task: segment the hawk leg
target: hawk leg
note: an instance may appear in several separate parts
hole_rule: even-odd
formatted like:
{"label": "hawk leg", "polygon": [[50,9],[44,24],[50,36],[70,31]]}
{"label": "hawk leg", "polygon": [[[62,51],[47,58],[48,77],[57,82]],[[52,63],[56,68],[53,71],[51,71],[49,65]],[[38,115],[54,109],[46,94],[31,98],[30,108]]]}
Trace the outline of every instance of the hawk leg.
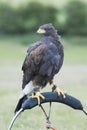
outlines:
{"label": "hawk leg", "polygon": [[52,84],[52,90],[53,92],[57,92],[59,94],[57,95],[61,95],[64,99],[66,96],[65,94],[67,93],[64,91],[60,90],[57,86],[52,83],[51,86]]}
{"label": "hawk leg", "polygon": [[40,93],[38,88],[35,88],[34,91],[34,96],[31,97],[33,98],[37,98],[38,102],[38,105],[40,105],[40,99],[41,97],[44,101],[45,97]]}

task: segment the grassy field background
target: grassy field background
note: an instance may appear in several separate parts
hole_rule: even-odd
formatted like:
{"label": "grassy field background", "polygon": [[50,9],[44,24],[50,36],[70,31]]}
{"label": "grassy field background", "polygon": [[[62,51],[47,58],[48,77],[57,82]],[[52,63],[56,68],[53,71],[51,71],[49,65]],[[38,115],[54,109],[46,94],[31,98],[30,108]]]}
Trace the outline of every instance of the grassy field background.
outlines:
{"label": "grassy field background", "polygon": [[[17,36],[9,36],[3,37],[5,36],[0,36],[0,130],[6,130],[12,118],[14,113],[13,112],[17,102],[21,88],[22,76],[21,68],[26,52],[28,46],[28,42],[30,44],[40,38],[35,35],[30,34],[32,35],[27,34],[29,35]],[[87,38],[85,37],[75,37],[66,36],[62,37],[62,42],[64,45],[65,51],[65,55],[64,64],[59,74],[55,76],[55,81],[61,89],[65,90],[70,94],[81,100],[81,101],[86,109],[87,109]],[[53,103],[52,107],[51,120],[54,127],[58,130],[87,130],[87,118],[82,112],[73,110],[73,109],[61,104]],[[12,130],[32,130],[36,129],[40,130],[44,129],[45,130],[45,118],[42,112],[39,107],[37,107],[31,110],[27,111],[26,111],[17,119],[14,125]],[[47,87],[42,91],[51,91],[51,88]],[[44,105],[48,112],[48,104]],[[24,42],[27,45],[23,45]]]}

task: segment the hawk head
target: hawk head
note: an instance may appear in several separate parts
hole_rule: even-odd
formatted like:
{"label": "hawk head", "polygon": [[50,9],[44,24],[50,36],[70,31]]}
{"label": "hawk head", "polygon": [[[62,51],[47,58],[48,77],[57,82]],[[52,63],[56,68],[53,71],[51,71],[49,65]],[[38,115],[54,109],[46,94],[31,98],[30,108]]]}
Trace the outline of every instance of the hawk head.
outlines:
{"label": "hawk head", "polygon": [[53,23],[49,23],[47,24],[41,25],[37,31],[38,34],[42,34],[46,36],[51,36],[55,34],[56,33],[57,35],[57,30],[55,28],[52,24]]}

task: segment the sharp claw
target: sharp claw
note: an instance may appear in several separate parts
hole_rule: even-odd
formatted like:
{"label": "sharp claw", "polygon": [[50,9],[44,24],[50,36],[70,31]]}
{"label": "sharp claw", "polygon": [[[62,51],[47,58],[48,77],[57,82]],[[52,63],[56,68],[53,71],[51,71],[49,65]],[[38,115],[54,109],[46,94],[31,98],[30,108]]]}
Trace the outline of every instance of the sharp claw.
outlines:
{"label": "sharp claw", "polygon": [[38,96],[37,100],[38,98],[38,105],[40,105],[40,98]]}
{"label": "sharp claw", "polygon": [[38,96],[34,96],[31,98],[37,98],[38,102],[38,105],[40,105],[40,98]]}
{"label": "sharp claw", "polygon": [[59,89],[60,88],[55,88],[54,92],[57,92],[59,97],[61,94],[64,99],[66,97],[65,93],[66,95],[66,92]]}
{"label": "sharp claw", "polygon": [[60,91],[60,92],[64,99],[66,97],[65,94],[67,93],[63,91]]}
{"label": "sharp claw", "polygon": [[44,96],[40,94],[40,96],[44,101],[45,97]]}
{"label": "sharp claw", "polygon": [[40,99],[41,97],[44,101],[45,97],[41,94],[39,93],[41,92],[36,92],[36,94],[31,98],[37,98],[38,102],[38,105],[40,105]]}

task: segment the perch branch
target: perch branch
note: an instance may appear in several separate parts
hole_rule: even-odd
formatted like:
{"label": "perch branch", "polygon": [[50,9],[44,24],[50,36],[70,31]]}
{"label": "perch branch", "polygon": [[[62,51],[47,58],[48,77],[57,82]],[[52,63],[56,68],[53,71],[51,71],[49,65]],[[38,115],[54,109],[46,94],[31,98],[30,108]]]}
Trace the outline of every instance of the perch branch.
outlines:
{"label": "perch branch", "polygon": [[[62,103],[71,107],[74,109],[80,110],[83,111],[87,116],[87,113],[83,107],[82,103],[77,99],[67,94],[66,93],[66,97],[64,98],[60,95],[59,95],[55,92],[45,92],[41,94],[46,98],[43,100],[41,98],[40,102],[41,104],[51,102],[55,102]],[[16,114],[13,118],[9,126],[8,130],[11,130],[12,127],[14,122],[16,119],[24,110],[31,109],[37,106],[38,104],[37,99],[35,99],[31,97],[30,97],[24,101],[21,108]]]}

